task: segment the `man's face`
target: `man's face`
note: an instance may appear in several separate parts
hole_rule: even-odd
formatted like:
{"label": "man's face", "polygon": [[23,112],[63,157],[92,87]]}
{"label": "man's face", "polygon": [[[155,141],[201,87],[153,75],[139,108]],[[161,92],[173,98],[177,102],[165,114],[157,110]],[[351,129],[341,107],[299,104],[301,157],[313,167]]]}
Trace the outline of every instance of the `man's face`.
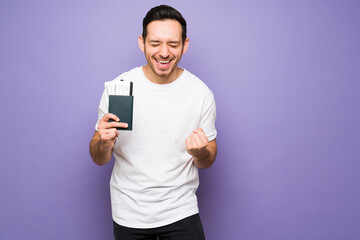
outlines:
{"label": "man's face", "polygon": [[176,72],[178,64],[183,54],[187,51],[189,40],[187,38],[183,44],[182,39],[182,28],[179,22],[175,20],[166,19],[164,20],[158,20],[150,22],[147,27],[147,35],[145,41],[140,35],[139,40],[140,49],[145,53],[148,65],[148,75],[153,78],[162,80],[162,82],[173,81],[178,77]]}

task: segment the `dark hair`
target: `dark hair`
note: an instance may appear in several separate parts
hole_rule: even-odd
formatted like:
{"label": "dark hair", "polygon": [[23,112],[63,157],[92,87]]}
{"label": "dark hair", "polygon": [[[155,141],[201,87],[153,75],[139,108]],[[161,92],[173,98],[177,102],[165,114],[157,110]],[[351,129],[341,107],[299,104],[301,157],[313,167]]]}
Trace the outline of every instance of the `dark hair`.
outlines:
{"label": "dark hair", "polygon": [[176,20],[179,22],[182,28],[182,37],[183,45],[187,36],[186,33],[186,22],[181,13],[172,7],[165,5],[160,5],[149,10],[143,20],[143,31],[142,35],[144,40],[146,39],[147,33],[147,27],[150,22],[157,20],[171,19]]}

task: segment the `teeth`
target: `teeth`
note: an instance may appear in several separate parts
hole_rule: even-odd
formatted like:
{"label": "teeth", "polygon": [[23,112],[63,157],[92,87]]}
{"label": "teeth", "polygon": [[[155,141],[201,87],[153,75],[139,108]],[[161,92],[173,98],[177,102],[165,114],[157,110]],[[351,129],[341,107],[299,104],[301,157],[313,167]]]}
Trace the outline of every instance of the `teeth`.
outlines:
{"label": "teeth", "polygon": [[171,61],[157,61],[163,64],[169,63]]}

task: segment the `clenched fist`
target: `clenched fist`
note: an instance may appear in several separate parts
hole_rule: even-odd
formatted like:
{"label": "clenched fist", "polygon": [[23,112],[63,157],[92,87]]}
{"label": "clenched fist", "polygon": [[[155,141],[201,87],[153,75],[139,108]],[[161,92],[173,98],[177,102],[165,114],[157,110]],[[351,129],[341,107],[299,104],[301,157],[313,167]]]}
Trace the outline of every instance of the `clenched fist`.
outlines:
{"label": "clenched fist", "polygon": [[190,135],[186,140],[186,146],[187,152],[191,155],[196,158],[200,158],[201,157],[206,153],[208,152],[206,148],[207,148],[208,144],[209,144],[208,139],[204,132],[201,128],[200,128],[193,130],[193,134]]}

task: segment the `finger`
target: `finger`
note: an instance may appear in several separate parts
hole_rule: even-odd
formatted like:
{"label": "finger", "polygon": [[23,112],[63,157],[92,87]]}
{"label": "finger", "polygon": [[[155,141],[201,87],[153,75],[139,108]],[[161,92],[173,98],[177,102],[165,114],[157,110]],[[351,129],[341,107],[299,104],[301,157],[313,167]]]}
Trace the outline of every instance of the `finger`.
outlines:
{"label": "finger", "polygon": [[195,133],[204,132],[202,128],[196,128],[198,129],[194,129],[193,132]]}
{"label": "finger", "polygon": [[105,128],[103,129],[99,129],[99,133],[105,133],[103,134],[108,133],[116,133],[114,134],[118,135],[118,130],[115,128]]}
{"label": "finger", "polygon": [[197,148],[199,149],[205,146],[205,144],[203,144],[203,142],[200,137],[199,134],[193,134],[192,137],[193,135],[194,142]]}
{"label": "finger", "polygon": [[189,136],[190,148],[193,149],[198,149],[199,147],[198,141],[196,139],[195,134],[193,134]]}
{"label": "finger", "polygon": [[117,131],[115,132],[104,132],[100,134],[100,137],[102,141],[107,141],[114,140],[118,135]]}
{"label": "finger", "polygon": [[194,130],[193,131],[194,134],[198,134],[200,137],[202,143],[204,144],[208,144],[208,139],[205,133],[202,128],[198,128]]}
{"label": "finger", "polygon": [[185,141],[187,149],[189,150],[194,148],[194,145],[192,136],[191,135],[186,139],[186,143]]}
{"label": "finger", "polygon": [[116,128],[118,127],[123,128],[127,128],[128,126],[128,124],[123,122],[104,122],[100,124],[99,125],[98,129],[103,129]]}
{"label": "finger", "polygon": [[190,141],[189,136],[187,139],[186,137],[185,144],[187,149],[190,149]]}
{"label": "finger", "polygon": [[123,122],[107,122],[109,123],[105,123],[103,124],[107,127],[105,128],[116,128],[118,127],[123,128],[127,128],[128,126],[128,124]]}
{"label": "finger", "polygon": [[108,136],[111,136],[109,135],[116,137],[118,135],[118,131],[114,128],[112,129],[104,129],[100,131],[99,132],[100,135],[103,139],[104,137],[108,138]]}
{"label": "finger", "polygon": [[119,122],[117,127],[124,128],[128,128],[128,123],[120,122]]}
{"label": "finger", "polygon": [[111,119],[117,122],[121,120],[115,115],[111,113],[107,113],[107,115],[106,113],[100,121],[101,122],[107,122]]}
{"label": "finger", "polygon": [[202,144],[207,145],[208,143],[208,139],[205,133],[206,132],[200,131],[195,135],[198,135]]}
{"label": "finger", "polygon": [[103,129],[99,130],[99,133],[102,134],[113,133],[117,132],[117,129],[115,128],[109,128],[107,129]]}

